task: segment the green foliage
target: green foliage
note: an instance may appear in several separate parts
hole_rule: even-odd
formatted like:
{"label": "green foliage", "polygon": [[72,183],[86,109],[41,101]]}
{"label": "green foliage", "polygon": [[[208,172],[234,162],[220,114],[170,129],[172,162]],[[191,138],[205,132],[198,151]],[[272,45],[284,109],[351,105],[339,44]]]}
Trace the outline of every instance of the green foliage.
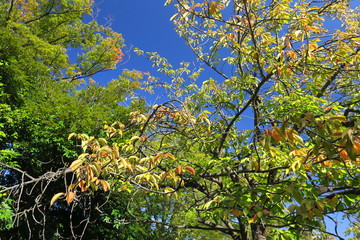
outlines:
{"label": "green foliage", "polygon": [[13,223],[12,222],[12,217],[14,213],[11,207],[12,200],[8,198],[5,197],[5,194],[2,194],[2,196],[0,196],[1,201],[0,206],[1,206],[0,211],[0,230],[4,230],[7,228],[11,228]]}
{"label": "green foliage", "polygon": [[[54,208],[49,208],[49,203],[59,187],[69,180],[66,174],[50,175],[58,170],[57,174],[68,166],[79,153],[79,149],[67,138],[70,133],[80,131],[92,134],[101,134],[104,122],[122,121],[126,123],[130,109],[120,105],[136,89],[140,88],[139,81],[143,75],[136,71],[124,70],[123,75],[103,86],[88,78],[98,72],[115,68],[116,64],[122,60],[121,48],[124,46],[122,36],[111,29],[100,25],[94,20],[85,21],[84,19],[92,19],[90,15],[93,1],[89,0],[69,1],[65,0],[31,1],[6,1],[0,3],[0,159],[0,193],[7,194],[7,198],[2,197],[1,230],[0,238],[14,237],[19,239],[28,238],[51,238],[55,236],[69,237],[81,234],[86,227],[83,223],[84,216],[82,206],[72,209],[68,205],[57,204]],[[99,219],[99,211],[92,207],[90,219]],[[135,101],[129,105],[141,110],[144,104],[140,101]],[[97,195],[92,202],[105,201],[105,197]],[[69,220],[70,218],[78,228],[70,229]],[[104,231],[112,228],[108,224],[104,224]],[[78,55],[78,59],[71,57]],[[89,228],[89,232],[96,231]],[[59,180],[59,176],[65,177]]]}

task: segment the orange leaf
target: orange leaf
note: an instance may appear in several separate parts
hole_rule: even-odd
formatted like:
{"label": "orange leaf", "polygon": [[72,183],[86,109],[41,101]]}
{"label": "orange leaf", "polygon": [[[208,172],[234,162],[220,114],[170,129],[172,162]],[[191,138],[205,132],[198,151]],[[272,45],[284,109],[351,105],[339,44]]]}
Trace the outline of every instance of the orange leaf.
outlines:
{"label": "orange leaf", "polygon": [[290,49],[292,48],[291,45],[290,39],[287,37],[286,40],[286,47]]}
{"label": "orange leaf", "polygon": [[328,167],[332,167],[332,162],[328,160],[323,163]]}
{"label": "orange leaf", "polygon": [[176,174],[179,175],[181,174],[183,169],[181,165],[178,165],[175,171]]}
{"label": "orange leaf", "polygon": [[264,213],[270,214],[270,211],[266,210],[261,211]]}
{"label": "orange leaf", "polygon": [[77,184],[72,184],[68,186],[68,191],[72,190],[76,185]]}
{"label": "orange leaf", "polygon": [[85,187],[86,183],[85,180],[81,180],[79,183],[79,187],[81,188],[81,192],[85,192],[87,188],[86,189],[86,185]]}
{"label": "orange leaf", "polygon": [[353,150],[358,154],[360,154],[360,143],[358,142],[353,142]]}
{"label": "orange leaf", "polygon": [[69,206],[70,204],[73,200],[75,196],[74,192],[70,191],[68,191],[66,195],[66,201]]}
{"label": "orange leaf", "polygon": [[104,192],[108,191],[108,190],[110,187],[109,183],[107,181],[103,180],[101,180],[101,185]]}
{"label": "orange leaf", "polygon": [[211,2],[211,5],[209,7],[209,14],[212,15],[218,11],[218,8],[215,2]]}
{"label": "orange leaf", "polygon": [[269,129],[265,129],[266,134],[271,136],[272,135],[272,131]]}
{"label": "orange leaf", "polygon": [[331,117],[328,119],[336,120],[340,120],[342,122],[347,122],[346,118],[344,117]]}
{"label": "orange leaf", "polygon": [[196,172],[195,172],[194,168],[193,168],[189,166],[185,166],[186,169],[193,175],[195,175]]}
{"label": "orange leaf", "polygon": [[287,68],[286,71],[291,74],[295,74],[294,73],[291,68]]}
{"label": "orange leaf", "polygon": [[159,158],[163,156],[163,154],[164,153],[160,152],[152,159],[152,162],[156,162]]}
{"label": "orange leaf", "polygon": [[276,141],[280,142],[281,140],[281,136],[279,135],[280,134],[275,131],[272,132],[272,136]]}
{"label": "orange leaf", "polygon": [[348,155],[347,151],[345,149],[341,151],[340,150],[339,154],[342,160],[349,160],[350,158]]}
{"label": "orange leaf", "polygon": [[239,217],[240,215],[239,211],[235,209],[232,209],[231,212],[235,215],[233,216]]}
{"label": "orange leaf", "polygon": [[[297,60],[298,57],[296,53],[292,51],[286,51],[286,54],[292,58],[292,60]],[[290,46],[289,48],[291,48]]]}

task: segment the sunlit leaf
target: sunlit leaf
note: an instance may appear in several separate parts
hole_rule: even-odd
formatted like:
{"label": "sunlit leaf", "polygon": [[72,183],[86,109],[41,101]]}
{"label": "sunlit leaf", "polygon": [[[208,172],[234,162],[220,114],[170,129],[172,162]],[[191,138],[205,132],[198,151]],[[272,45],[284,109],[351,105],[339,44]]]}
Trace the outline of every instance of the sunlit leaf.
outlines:
{"label": "sunlit leaf", "polygon": [[65,193],[61,192],[56,194],[52,197],[52,198],[50,202],[50,206],[51,206],[61,197],[65,195]]}

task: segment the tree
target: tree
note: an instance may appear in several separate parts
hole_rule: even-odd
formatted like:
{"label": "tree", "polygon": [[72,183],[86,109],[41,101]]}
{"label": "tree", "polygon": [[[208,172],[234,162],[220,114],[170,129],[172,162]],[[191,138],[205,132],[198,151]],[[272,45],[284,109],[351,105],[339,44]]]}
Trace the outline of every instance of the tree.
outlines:
{"label": "tree", "polygon": [[[201,70],[190,72],[188,63],[183,63],[181,68],[175,70],[166,60],[155,53],[146,54],[159,70],[172,79],[172,83],[165,84],[170,100],[164,104],[155,106],[149,114],[134,112],[131,121],[141,129],[133,133],[129,142],[116,145],[102,144],[92,139],[84,139],[83,146],[89,146],[72,166],[79,177],[74,186],[79,186],[92,171],[79,175],[88,166],[99,166],[96,176],[102,176],[116,189],[119,179],[132,184],[138,189],[170,195],[171,200],[182,204],[181,210],[175,211],[173,221],[162,223],[173,227],[217,231],[236,239],[287,239],[336,237],[341,239],[337,221],[333,217],[336,212],[351,215],[356,214],[360,201],[358,184],[360,144],[359,125],[359,30],[357,10],[350,8],[349,1],[264,1],[260,0],[220,1],[198,1],[178,0],[175,5],[179,11],[171,18],[179,35],[184,38],[199,60],[215,72],[215,76],[197,85],[195,80]],[[109,136],[123,131],[108,127]],[[327,230],[326,225],[331,221],[335,223],[334,230]],[[146,53],[136,50],[139,55]]]}
{"label": "tree", "polygon": [[[53,208],[63,205],[78,206],[93,206],[85,200],[90,196],[110,190],[119,194],[126,192],[136,194],[138,213],[127,217],[116,211],[105,221],[117,224],[125,223],[123,217],[131,222],[144,222],[159,229],[161,225],[180,239],[192,235],[187,231],[195,229],[197,234],[216,239],[307,239],[341,238],[334,214],[341,213],[353,220],[358,218],[360,191],[358,186],[360,146],[359,123],[359,49],[360,41],[357,9],[350,8],[349,1],[341,0],[317,1],[293,0],[267,1],[263,0],[215,1],[199,1],[177,0],[175,5],[179,11],[171,18],[177,30],[201,62],[216,74],[199,85],[197,80],[202,69],[189,70],[190,63],[184,63],[177,69],[156,53],[146,53],[136,49],[137,54],[147,56],[161,72],[171,79],[171,83],[157,84],[157,79],[149,76],[146,88],[162,85],[169,94],[169,100],[150,109],[134,110],[127,121],[105,124],[105,133],[98,133],[98,137],[75,132],[68,137],[82,147],[82,153],[63,171],[73,177],[58,189],[48,199]],[[354,223],[349,229],[357,234],[358,229]],[[335,228],[330,230],[325,227],[332,221]],[[143,191],[149,193],[142,202]],[[30,177],[24,183],[32,182]]]}
{"label": "tree", "polygon": [[[73,235],[82,234],[84,225],[84,215],[93,221],[101,222],[100,214],[95,208],[110,197],[105,194],[98,194],[92,198],[93,208],[86,209],[82,206],[70,207],[65,203],[49,209],[49,203],[58,186],[71,177],[63,171],[79,153],[79,149],[66,139],[71,132],[80,130],[89,134],[99,134],[105,121],[113,122],[119,120],[126,122],[126,116],[131,108],[141,109],[143,105],[140,101],[131,103],[130,108],[118,105],[135,89],[139,88],[138,80],[142,78],[142,74],[136,71],[124,70],[122,76],[109,82],[107,86],[101,86],[92,79],[83,80],[98,72],[113,69],[123,56],[121,49],[124,45],[121,35],[106,27],[97,24],[90,14],[93,1],[11,1],[0,2],[0,109],[1,113],[0,132],[0,186],[1,216],[0,220],[1,238],[7,239],[13,237],[20,239],[29,238],[69,238]],[[92,236],[101,235],[96,227],[87,227]],[[103,226],[103,233],[113,227],[100,222]],[[77,60],[68,53],[79,55]],[[84,214],[84,209],[92,211]],[[73,226],[69,224],[71,218]]]}

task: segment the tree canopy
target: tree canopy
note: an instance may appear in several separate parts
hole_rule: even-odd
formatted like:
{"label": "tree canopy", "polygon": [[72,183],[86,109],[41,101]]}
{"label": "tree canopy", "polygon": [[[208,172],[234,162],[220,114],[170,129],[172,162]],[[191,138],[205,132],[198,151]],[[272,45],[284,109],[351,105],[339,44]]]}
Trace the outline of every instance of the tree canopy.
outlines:
{"label": "tree canopy", "polygon": [[[313,1],[309,0],[221,0],[213,1],[167,0],[164,4],[176,7],[177,12],[171,19],[177,32],[196,56],[198,68],[192,69],[190,63],[182,62],[177,69],[157,53],[135,49],[135,53],[149,59],[165,78],[158,78],[142,72],[125,70],[122,76],[103,87],[93,82],[79,89],[80,80],[101,71],[112,68],[122,57],[123,40],[119,34],[92,21],[86,22],[82,15],[90,13],[92,1],[55,1],[11,1],[0,5],[3,16],[0,40],[1,95],[1,146],[3,223],[1,229],[15,229],[10,220],[20,221],[30,234],[34,231],[44,239],[63,234],[71,238],[82,238],[91,232],[92,212],[97,212],[96,223],[104,228],[103,238],[144,239],[150,238],[197,239],[344,239],[335,215],[346,218],[349,223],[348,233],[356,239],[359,235],[360,113],[359,102],[360,52],[359,9],[351,7],[353,2],[345,0]],[[144,91],[159,91],[169,94],[164,102],[153,106],[146,106],[136,97],[127,108],[118,104],[129,95]],[[61,220],[61,226],[56,223],[56,211],[67,212],[71,223]],[[74,64],[66,51],[71,48],[79,52],[79,60]],[[66,230],[47,232],[43,227],[47,225]],[[201,79],[203,70],[212,72],[211,78]],[[106,225],[121,229],[127,234],[121,235]]]}

